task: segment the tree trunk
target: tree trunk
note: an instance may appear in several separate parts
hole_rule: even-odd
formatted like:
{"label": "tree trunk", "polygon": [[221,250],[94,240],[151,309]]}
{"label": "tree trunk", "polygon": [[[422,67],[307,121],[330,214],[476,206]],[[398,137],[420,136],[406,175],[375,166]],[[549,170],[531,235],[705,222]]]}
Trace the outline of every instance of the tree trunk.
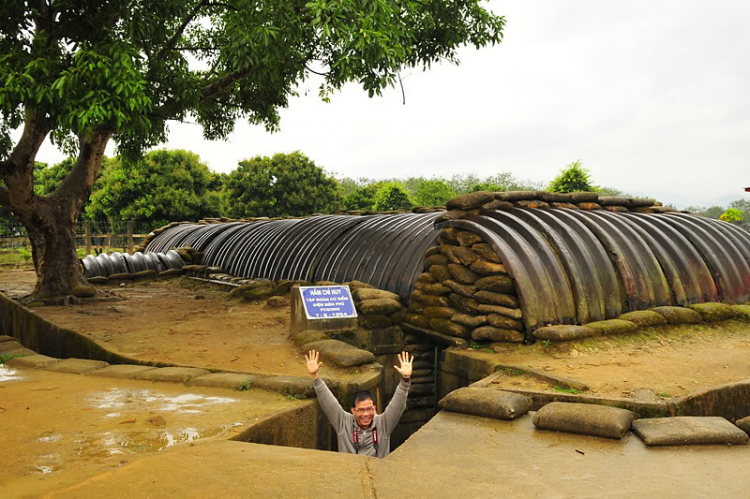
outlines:
{"label": "tree trunk", "polygon": [[61,213],[58,204],[47,200],[38,199],[32,214],[33,223],[25,224],[28,232],[32,247],[37,277],[37,282],[31,299],[45,299],[69,295],[74,287],[86,283],[76,252],[75,235],[77,213],[75,217]]}
{"label": "tree trunk", "polygon": [[76,286],[86,283],[76,253],[75,232],[78,216],[83,205],[90,195],[91,188],[100,170],[106,146],[112,135],[111,131],[99,130],[80,138],[79,155],[73,169],[56,191],[49,196],[39,196],[33,193],[33,169],[36,153],[49,132],[43,125],[36,121],[33,113],[27,113],[23,133],[10,158],[0,163],[0,176],[5,182],[7,188],[0,189],[0,202],[10,206],[14,214],[26,227],[32,246],[34,263],[37,275],[37,283],[30,300],[57,298],[69,295]]}

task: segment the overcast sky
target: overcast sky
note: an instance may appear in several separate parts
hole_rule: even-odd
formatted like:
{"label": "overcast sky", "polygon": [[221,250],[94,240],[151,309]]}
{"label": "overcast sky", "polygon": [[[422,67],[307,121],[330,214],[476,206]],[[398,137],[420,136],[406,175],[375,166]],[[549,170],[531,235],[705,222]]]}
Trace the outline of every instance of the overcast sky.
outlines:
{"label": "overcast sky", "polygon": [[[403,106],[400,87],[386,92],[384,96],[370,99],[357,85],[351,84],[325,104],[317,98],[317,81],[309,80],[281,114],[281,132],[273,134],[241,122],[227,142],[203,141],[200,126],[173,124],[167,147],[194,150],[214,170],[230,172],[241,158],[300,150],[332,174],[354,177],[485,175],[508,171],[521,179],[548,182],[569,162],[580,159],[598,185],[614,187],[635,195],[648,195],[677,206],[723,204],[742,196],[742,188],[750,185],[750,64],[749,2],[736,0],[658,0],[615,2],[596,0],[520,0],[489,2],[490,8],[507,20],[504,42],[492,48],[461,50],[461,66],[439,65],[426,72],[403,72],[407,104]],[[54,163],[62,157],[47,144],[37,159]]]}

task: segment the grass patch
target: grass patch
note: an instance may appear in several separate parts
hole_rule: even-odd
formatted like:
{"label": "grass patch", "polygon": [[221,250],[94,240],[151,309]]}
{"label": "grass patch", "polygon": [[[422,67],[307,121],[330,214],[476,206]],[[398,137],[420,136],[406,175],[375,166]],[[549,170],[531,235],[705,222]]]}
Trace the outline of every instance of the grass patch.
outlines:
{"label": "grass patch", "polygon": [[252,384],[251,384],[250,380],[246,380],[242,382],[237,388],[238,391],[247,391],[251,388]]}
{"label": "grass patch", "polygon": [[573,388],[566,388],[559,386],[554,386],[553,389],[556,392],[561,393],[572,394],[576,395],[581,393],[581,390],[580,390]]}
{"label": "grass patch", "polygon": [[673,396],[673,395],[666,393],[657,393],[658,397],[663,398],[672,398]]}
{"label": "grass patch", "polygon": [[[30,261],[31,255],[30,251],[25,248],[5,248],[0,250],[0,265],[12,265],[19,266],[30,265]],[[24,256],[28,253],[28,257]]]}
{"label": "grass patch", "polygon": [[307,398],[303,395],[295,394],[286,394],[286,398],[292,401],[303,400]]}
{"label": "grass patch", "polygon": [[26,357],[32,355],[28,353],[17,353],[15,354],[0,354],[0,364],[4,364],[8,361],[17,358]]}

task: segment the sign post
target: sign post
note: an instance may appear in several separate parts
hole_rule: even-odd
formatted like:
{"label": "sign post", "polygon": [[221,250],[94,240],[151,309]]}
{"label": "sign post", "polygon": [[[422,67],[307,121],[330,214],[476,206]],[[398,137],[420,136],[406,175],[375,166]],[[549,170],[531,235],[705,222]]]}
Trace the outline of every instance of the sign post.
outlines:
{"label": "sign post", "polygon": [[291,317],[291,332],[294,333],[305,330],[342,331],[356,329],[357,321],[357,314],[349,287],[345,285],[335,286],[308,286],[295,288],[292,296]]}

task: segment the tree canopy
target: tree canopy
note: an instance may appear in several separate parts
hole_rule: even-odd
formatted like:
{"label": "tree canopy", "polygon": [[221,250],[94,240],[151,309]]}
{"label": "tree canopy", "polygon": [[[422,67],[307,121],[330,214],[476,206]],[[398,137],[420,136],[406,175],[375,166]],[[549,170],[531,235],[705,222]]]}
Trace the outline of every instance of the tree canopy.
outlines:
{"label": "tree canopy", "polygon": [[740,223],[743,219],[743,213],[739,209],[733,208],[729,208],[721,215],[720,215],[719,219],[726,222],[735,223]]}
{"label": "tree canopy", "polygon": [[[126,2],[83,0],[0,0],[0,175],[0,205],[9,207],[28,230],[38,279],[34,298],[64,295],[84,281],[78,269],[73,228],[97,178],[108,142],[114,138],[120,153],[132,159],[166,140],[168,121],[193,120],[202,126],[205,139],[227,138],[239,118],[275,131],[279,125],[279,109],[286,107],[299,84],[314,73],[322,75],[320,95],[324,100],[348,82],[358,82],[371,97],[396,82],[398,71],[406,67],[426,68],[439,61],[457,62],[456,50],[465,43],[478,47],[501,42],[504,19],[480,7],[480,0],[441,0],[425,1],[293,0],[258,2],[254,0],[130,0]],[[76,161],[69,174],[50,195],[35,194],[33,173],[36,154],[48,136]],[[21,128],[20,137],[15,141],[10,132]]]}
{"label": "tree canopy", "polygon": [[229,174],[225,186],[225,194],[226,212],[229,216],[238,218],[252,216],[302,216],[317,213],[329,213],[337,210],[341,205],[342,201],[337,180],[325,174],[323,170],[303,154],[298,151],[290,154],[275,154],[272,158],[259,156],[240,162],[238,168]]}
{"label": "tree canopy", "polygon": [[414,193],[413,197],[416,204],[423,206],[445,206],[448,201],[456,196],[455,192],[447,182],[441,179],[422,180]]}
{"label": "tree canopy", "polygon": [[596,187],[591,184],[589,171],[585,169],[580,161],[574,161],[562,170],[558,176],[550,183],[549,190],[553,192],[566,193],[581,191],[596,191]]}
{"label": "tree canopy", "polygon": [[172,221],[193,220],[221,215],[221,193],[214,188],[221,188],[221,183],[214,180],[216,175],[201,161],[197,154],[182,150],[162,150],[149,151],[141,160],[130,161],[123,157],[112,158],[107,161],[99,182],[100,186],[92,195],[86,214],[90,219],[108,221],[115,231],[122,230],[121,222],[129,220],[160,226]]}
{"label": "tree canopy", "polygon": [[374,209],[378,211],[409,210],[413,208],[415,204],[411,198],[403,185],[397,182],[385,182],[379,185],[375,198]]}

